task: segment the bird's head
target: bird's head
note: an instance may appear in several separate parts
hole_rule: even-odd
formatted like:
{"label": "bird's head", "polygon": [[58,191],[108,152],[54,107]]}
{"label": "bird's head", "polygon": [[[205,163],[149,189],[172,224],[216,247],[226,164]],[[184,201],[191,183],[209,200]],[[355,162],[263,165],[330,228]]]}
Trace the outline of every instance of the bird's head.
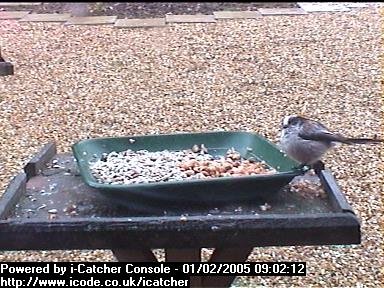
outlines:
{"label": "bird's head", "polygon": [[289,116],[285,116],[282,121],[282,128],[285,129],[290,128],[288,127],[296,126],[300,125],[307,120],[306,118],[301,116],[295,115],[287,115]]}

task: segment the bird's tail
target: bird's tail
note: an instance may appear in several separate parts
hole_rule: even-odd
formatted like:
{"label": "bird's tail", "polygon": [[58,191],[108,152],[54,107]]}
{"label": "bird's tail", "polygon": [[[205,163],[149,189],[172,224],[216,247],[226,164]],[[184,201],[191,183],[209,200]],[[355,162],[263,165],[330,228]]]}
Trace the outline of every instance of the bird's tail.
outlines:
{"label": "bird's tail", "polygon": [[374,144],[383,143],[384,141],[384,139],[368,138],[344,138],[342,142],[346,144]]}

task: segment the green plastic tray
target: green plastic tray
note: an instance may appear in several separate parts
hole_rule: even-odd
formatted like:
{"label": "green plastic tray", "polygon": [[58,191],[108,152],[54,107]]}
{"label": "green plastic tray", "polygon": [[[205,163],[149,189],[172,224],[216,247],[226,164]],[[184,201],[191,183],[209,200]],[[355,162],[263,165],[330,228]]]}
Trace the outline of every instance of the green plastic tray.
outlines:
{"label": "green plastic tray", "polygon": [[[275,194],[284,186],[290,182],[292,178],[305,172],[306,168],[298,169],[299,164],[285,155],[273,144],[258,134],[245,132],[208,132],[206,133],[187,133],[104,138],[89,139],[80,141],[72,146],[73,153],[77,161],[80,173],[86,184],[99,190],[105,195],[116,200],[121,204],[138,205],[144,207],[150,205],[165,208],[186,206],[210,206],[215,207],[227,204],[269,198]],[[190,149],[194,144],[204,144],[208,149],[208,153],[215,155],[224,155],[229,148],[234,147],[245,158],[253,157],[265,161],[267,165],[276,169],[277,173],[265,175],[215,178],[144,184],[115,185],[98,183],[91,173],[89,163],[95,161],[95,157],[100,158],[103,153],[118,152],[130,149],[136,151],[144,148],[149,151],[174,150]],[[129,140],[134,139],[134,144]]]}

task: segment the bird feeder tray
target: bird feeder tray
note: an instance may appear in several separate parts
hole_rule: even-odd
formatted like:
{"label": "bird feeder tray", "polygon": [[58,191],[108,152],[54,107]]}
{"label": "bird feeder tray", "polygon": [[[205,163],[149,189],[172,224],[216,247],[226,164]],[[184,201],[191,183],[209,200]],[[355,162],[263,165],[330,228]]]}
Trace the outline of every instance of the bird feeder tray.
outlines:
{"label": "bird feeder tray", "polygon": [[[129,206],[142,206],[142,211],[156,209],[161,211],[165,209],[177,209],[185,207],[205,207],[212,205],[220,207],[229,203],[233,204],[254,201],[266,201],[276,195],[280,189],[290,182],[294,177],[304,173],[305,169],[296,168],[300,164],[287,157],[273,144],[258,134],[243,132],[211,132],[207,133],[185,133],[162,135],[139,136],[89,139],[78,142],[72,148],[81,174],[86,184],[97,189],[111,199]],[[151,152],[167,150],[174,151],[190,149],[195,144],[204,144],[210,154],[214,156],[222,156],[232,147],[246,159],[252,158],[256,161],[263,161],[271,168],[275,169],[277,173],[246,176],[233,176],[213,178],[137,184],[108,184],[100,183],[92,176],[90,165],[104,153],[109,153],[113,151],[120,152],[129,149],[134,151],[141,150],[147,150]]]}

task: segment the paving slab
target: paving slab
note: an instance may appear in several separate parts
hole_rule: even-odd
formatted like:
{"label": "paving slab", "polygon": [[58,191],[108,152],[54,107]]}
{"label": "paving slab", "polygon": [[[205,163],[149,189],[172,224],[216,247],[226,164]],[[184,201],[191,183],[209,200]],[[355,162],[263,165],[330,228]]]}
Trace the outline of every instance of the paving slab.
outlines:
{"label": "paving slab", "polygon": [[161,27],[166,26],[165,18],[147,18],[143,19],[118,19],[115,23],[114,27],[119,28],[144,28],[157,27]]}
{"label": "paving slab", "polygon": [[303,15],[308,14],[306,11],[300,8],[259,8],[258,10],[263,16],[274,15]]}
{"label": "paving slab", "polygon": [[0,2],[0,7],[7,6],[35,6],[40,5],[43,3],[41,2]]}
{"label": "paving slab", "polygon": [[369,3],[355,2],[346,2],[344,3],[343,3],[346,7],[351,8],[365,8],[370,7],[370,4]]}
{"label": "paving slab", "polygon": [[69,18],[67,22],[63,25],[98,25],[109,24],[113,24],[117,21],[117,16],[87,16],[83,17],[73,17]]}
{"label": "paving slab", "polygon": [[18,21],[22,22],[66,22],[71,16],[71,14],[69,13],[60,14],[54,13],[56,14],[27,14],[27,15]]}
{"label": "paving slab", "polygon": [[0,20],[18,19],[20,19],[24,17],[32,11],[0,11]]}
{"label": "paving slab", "polygon": [[344,3],[339,2],[298,2],[297,4],[304,10],[307,12],[347,12],[351,10],[351,9],[347,7]]}
{"label": "paving slab", "polygon": [[214,16],[212,15],[202,15],[199,14],[195,15],[166,15],[166,22],[169,23],[207,23],[216,22],[216,20]]}
{"label": "paving slab", "polygon": [[213,12],[215,18],[218,19],[245,19],[249,18],[253,19],[254,18],[258,18],[262,16],[260,12],[258,11],[217,11]]}

